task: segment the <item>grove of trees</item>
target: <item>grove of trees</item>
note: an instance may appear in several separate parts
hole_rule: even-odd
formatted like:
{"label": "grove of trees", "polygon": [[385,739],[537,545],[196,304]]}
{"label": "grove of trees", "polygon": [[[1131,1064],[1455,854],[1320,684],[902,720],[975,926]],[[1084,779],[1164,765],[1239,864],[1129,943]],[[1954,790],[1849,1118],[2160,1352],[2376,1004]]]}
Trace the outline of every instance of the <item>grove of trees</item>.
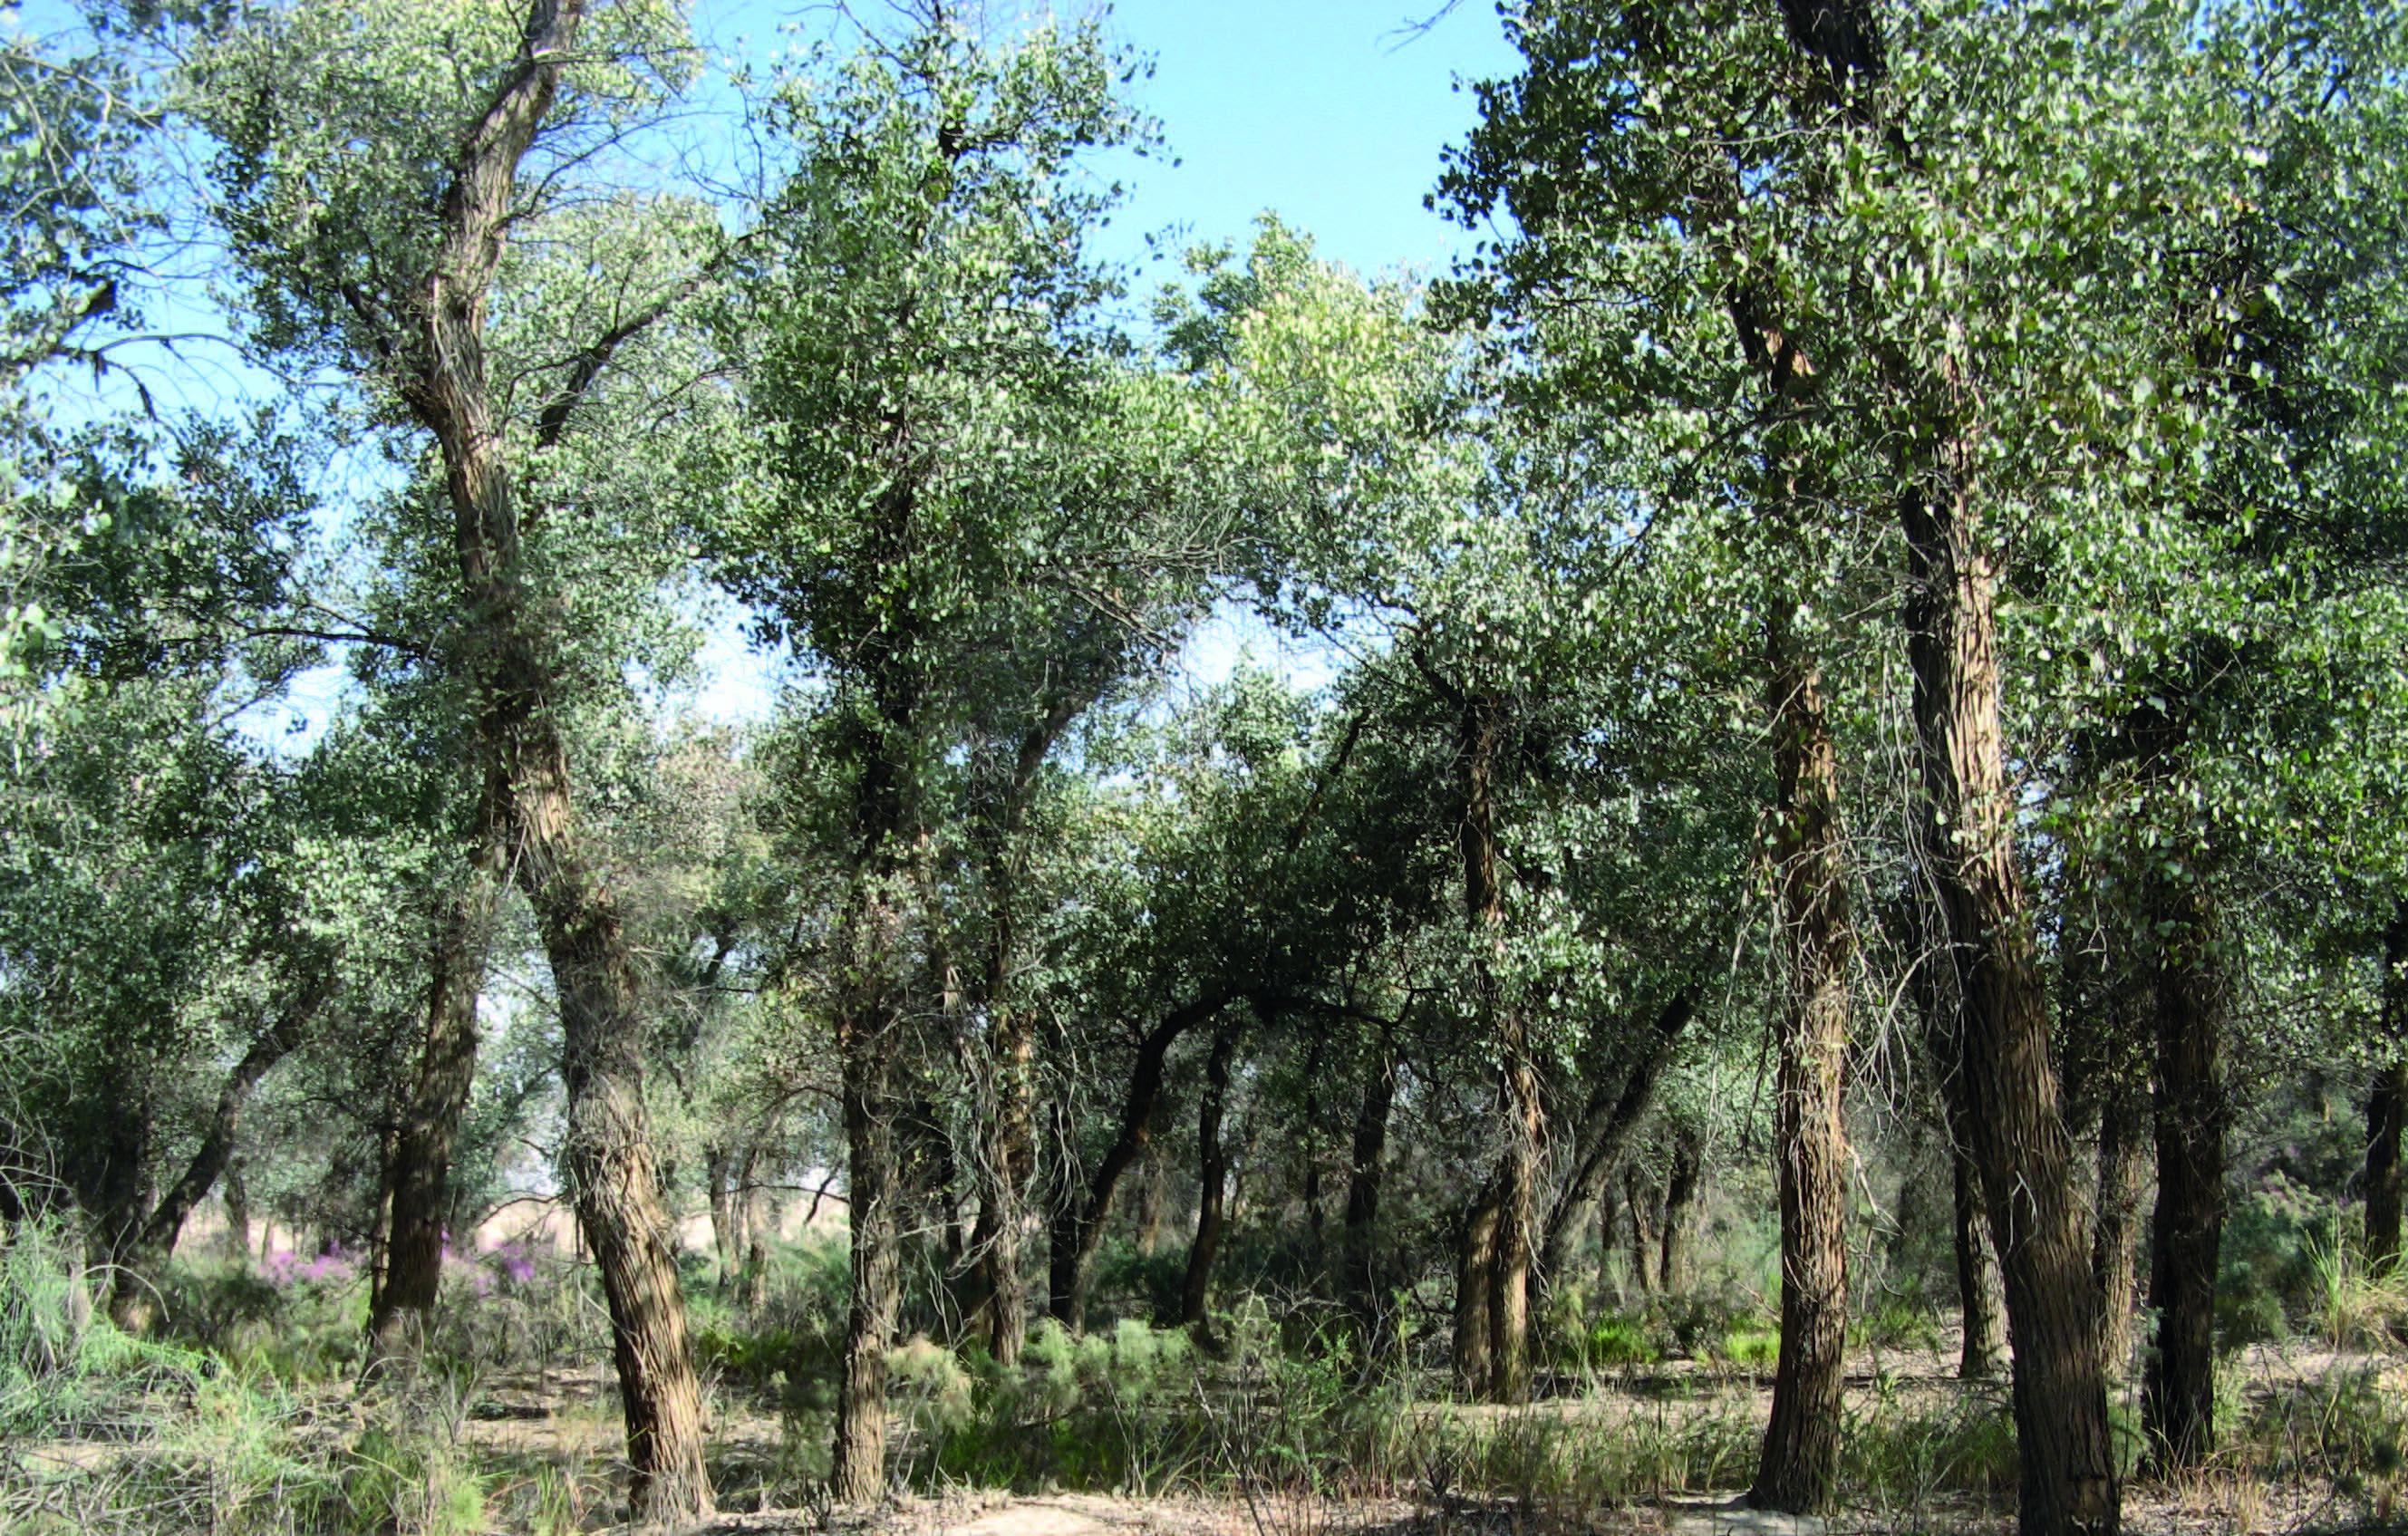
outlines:
{"label": "grove of trees", "polygon": [[[895,1484],[895,1360],[917,1338],[1010,1371],[1034,1339],[1147,1316],[1212,1350],[1268,1313],[1293,1348],[1492,1404],[1557,1393],[1601,1314],[1698,1294],[1759,1201],[1778,1343],[1748,1500],[1813,1514],[1840,1501],[1861,1320],[1928,1275],[1964,1378],[2010,1377],[2017,1520],[2028,1536],[2117,1531],[2127,1487],[2211,1468],[2232,1434],[2218,1376],[2281,1261],[2400,1274],[2408,1048],[2408,7],[2350,0],[1505,0],[1517,72],[1473,84],[1478,123],[1432,172],[1431,205],[1477,238],[1438,276],[1356,275],[1282,220],[1140,272],[1103,234],[1163,141],[1111,21],[924,0],[824,17],[810,46],[729,70],[675,0],[93,0],[0,25],[12,226],[0,281],[0,1246],[67,1232],[120,1331],[173,1337],[196,1213],[364,1262],[360,1390],[401,1389],[441,1354],[469,1232],[509,1199],[562,1201],[607,1321],[634,1516],[676,1522],[712,1511],[710,1371],[695,1313],[764,1304],[784,1202],[841,1214],[845,1311],[831,1373],[830,1495],[868,1506]],[[1318,657],[1326,681],[1198,658],[1232,633]],[[704,711],[697,686],[738,636],[760,718]]]}

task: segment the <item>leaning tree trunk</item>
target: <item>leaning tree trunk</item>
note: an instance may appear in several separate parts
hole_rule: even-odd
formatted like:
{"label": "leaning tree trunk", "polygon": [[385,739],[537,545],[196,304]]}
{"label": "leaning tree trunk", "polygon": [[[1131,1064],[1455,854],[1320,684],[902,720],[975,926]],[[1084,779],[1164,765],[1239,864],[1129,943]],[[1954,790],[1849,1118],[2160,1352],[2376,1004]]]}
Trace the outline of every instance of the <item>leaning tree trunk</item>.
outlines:
{"label": "leaning tree trunk", "polygon": [[2408,1126],[2408,904],[2397,910],[2384,935],[2380,1046],[2387,1055],[2374,1074],[2367,1103],[2367,1139],[2364,1168],[2366,1255],[2371,1271],[2381,1272],[2397,1266],[2401,1253],[2403,1186],[2401,1146],[2403,1126]]}
{"label": "leaning tree trunk", "polygon": [[1817,668],[1782,613],[1768,623],[1769,693],[1777,791],[1772,835],[1783,989],[1776,1041],[1779,1063],[1775,1137],[1782,1244],[1781,1336],[1772,1406],[1750,1501],[1759,1507],[1801,1514],[1820,1513],[1831,1504],[1837,1482],[1846,1319],[1846,1140],[1841,1117],[1842,1069],[1850,1026],[1846,968],[1853,936],[1838,811],[1837,765]]}
{"label": "leaning tree trunk", "polygon": [[2089,1272],[2086,1218],[2072,1186],[2071,1144],[2059,1108],[2047,1008],[2014,842],[2014,796],[2007,772],[1994,612],[1996,558],[1983,544],[1971,501],[1971,447],[1959,437],[1943,445],[1935,482],[1912,486],[1899,503],[1909,564],[1906,617],[1917,753],[1925,800],[1918,836],[1919,875],[1936,902],[1960,1018],[1953,1091],[1961,1092],[2001,1268],[2014,1352],[2014,1395],[2021,1470],[2018,1520],[2022,1536],[2114,1536],[2121,1504],[2099,1354],[2097,1293]]}
{"label": "leaning tree trunk", "polygon": [[[494,85],[481,116],[463,132],[437,209],[438,232],[411,309],[417,331],[395,359],[403,399],[441,448],[472,676],[481,692],[477,744],[491,793],[504,797],[514,876],[533,905],[560,1003],[566,1105],[561,1168],[598,1268],[610,1316],[627,1433],[632,1512],[638,1520],[671,1521],[709,1514],[713,1502],[703,1458],[700,1399],[642,1098],[642,1028],[633,954],[606,881],[585,859],[572,808],[572,778],[552,666],[525,588],[521,524],[486,361],[487,306],[516,207],[518,169],[550,111],[577,45],[586,0],[532,0],[515,62]],[[556,436],[577,399],[633,329],[620,328],[581,356],[569,391],[544,409],[538,440]]]}
{"label": "leaning tree trunk", "polygon": [[1116,1138],[1082,1189],[1066,1190],[1064,1202],[1054,1214],[1049,1237],[1050,1313],[1072,1332],[1082,1332],[1094,1262],[1120,1183],[1131,1166],[1144,1154],[1152,1139],[1152,1122],[1165,1088],[1167,1055],[1172,1045],[1189,1029],[1213,1017],[1232,999],[1228,993],[1214,991],[1172,1012],[1141,1039],[1124,1098]]}
{"label": "leaning tree trunk", "polygon": [[[1659,1008],[1629,1072],[1611,1093],[1603,1080],[1594,1084],[1573,1136],[1573,1166],[1545,1222],[1540,1270],[1543,1284],[1550,1284],[1569,1268],[1575,1244],[1595,1224],[1621,1151],[1652,1105],[1656,1089],[1695,1010],[1695,994],[1684,989]],[[1597,1063],[1600,1078],[1604,1063]]]}
{"label": "leaning tree trunk", "polygon": [[2107,1095],[2101,1112],[2092,1267],[2100,1299],[2100,1346],[2102,1362],[2111,1381],[2128,1380],[2135,1346],[2134,1311],[2137,1299],[2141,1230],[2140,1205],[2151,1172],[2141,1132],[2146,1111],[2146,1097],[2131,1084],[2121,1084]]}
{"label": "leaning tree trunk", "polygon": [[654,1156],[644,1095],[643,1018],[634,954],[609,890],[587,868],[574,841],[565,754],[548,726],[537,725],[521,766],[519,808],[524,833],[517,872],[528,894],[554,980],[564,1041],[563,1079],[566,1105],[559,1164],[595,1268],[609,1315],[631,1470],[631,1501],[638,1522],[681,1519],[710,1510],[713,1500],[705,1461],[701,1389],[691,1354],[669,1216]]}
{"label": "leaning tree trunk", "polygon": [[146,1333],[158,1323],[156,1278],[163,1272],[191,1213],[208,1194],[232,1160],[242,1114],[256,1085],[276,1064],[296,1048],[333,988],[323,978],[309,983],[280,1011],[274,1024],[251,1043],[222,1083],[210,1120],[200,1143],[182,1173],[162,1196],[119,1255],[108,1308],[113,1321],[130,1332]]}
{"label": "leaning tree trunk", "polygon": [[1206,1329],[1211,1277],[1222,1237],[1228,1162],[1222,1136],[1222,1125],[1239,1032],[1235,1011],[1225,1015],[1215,1032],[1208,1062],[1198,1117],[1199,1198],[1197,1225],[1183,1278],[1180,1317],[1181,1325]]}
{"label": "leaning tree trunk", "polygon": [[2225,994],[2208,893],[2194,882],[2179,893],[2165,924],[2172,933],[2155,976],[2157,1193],[2153,1220],[2150,1307],[2157,1321],[2143,1389],[2143,1422],[2153,1469],[2162,1474],[2198,1467],[2214,1449],[2214,1296],[2223,1214],[2224,1121],[2220,1063]]}
{"label": "leaning tree trunk", "polygon": [[437,1303],[450,1194],[449,1163],[457,1127],[472,1088],[479,1045],[478,1001],[484,979],[486,946],[507,850],[499,820],[506,786],[488,785],[470,869],[438,918],[419,1058],[401,1093],[384,1181],[386,1206],[382,1258],[369,1322],[370,1370],[386,1360],[416,1355]]}
{"label": "leaning tree trunk", "polygon": [[1384,1033],[1369,1056],[1364,1088],[1353,1131],[1341,1242],[1341,1302],[1363,1334],[1365,1366],[1383,1357],[1392,1336],[1385,1299],[1380,1294],[1375,1247],[1388,1126],[1398,1084],[1398,1066],[1393,1040]]}

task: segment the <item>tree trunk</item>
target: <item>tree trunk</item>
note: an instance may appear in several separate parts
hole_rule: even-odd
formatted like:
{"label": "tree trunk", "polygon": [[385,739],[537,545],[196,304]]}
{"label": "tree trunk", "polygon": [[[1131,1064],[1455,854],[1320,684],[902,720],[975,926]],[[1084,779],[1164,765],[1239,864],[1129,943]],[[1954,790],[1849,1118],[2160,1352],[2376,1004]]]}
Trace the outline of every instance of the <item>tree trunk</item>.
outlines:
{"label": "tree trunk", "polygon": [[519,862],[553,976],[563,1030],[565,1113],[559,1163],[585,1242],[594,1256],[611,1323],[636,1520],[666,1523],[709,1513],[713,1500],[705,1461],[701,1386],[694,1366],[673,1244],[673,1225],[664,1203],[644,1098],[643,1026],[634,958],[610,896],[584,868],[570,843],[565,758],[553,755],[553,771],[527,773],[520,799],[527,833]]}
{"label": "tree trunk", "polygon": [[[519,512],[485,361],[490,294],[514,212],[519,166],[552,108],[583,20],[586,0],[532,0],[515,61],[496,82],[480,117],[463,133],[437,210],[438,235],[410,310],[418,333],[397,351],[402,397],[441,449],[473,679],[480,692],[477,739],[494,823],[509,832],[510,869],[533,906],[560,1002],[566,1097],[562,1170],[598,1267],[610,1316],[627,1433],[632,1512],[637,1520],[672,1521],[709,1514],[712,1500],[703,1458],[700,1400],[642,1097],[642,1028],[633,956],[606,881],[585,861],[574,817],[571,771],[543,629],[529,612]],[[570,389],[537,424],[539,443],[558,435],[570,407],[632,329],[622,329],[587,351]]]}
{"label": "tree trunk", "polygon": [[870,980],[846,1006],[840,1027],[842,1109],[848,1145],[848,1194],[851,1226],[851,1300],[838,1393],[832,1491],[838,1501],[857,1507],[871,1504],[886,1494],[886,1360],[900,1304],[900,1263],[892,1071],[898,1023],[884,983],[893,914],[874,893],[856,920],[851,970]]}
{"label": "tree trunk", "polygon": [[1654,1293],[1660,1236],[1656,1229],[1655,1210],[1657,1193],[1637,1163],[1625,1165],[1624,1194],[1627,1211],[1629,1242],[1627,1263],[1635,1290],[1642,1299]]}
{"label": "tree trunk", "polygon": [[1695,993],[1684,988],[1660,1008],[1628,1072],[1611,1092],[1604,1079],[1604,1062],[1595,1063],[1598,1073],[1574,1135],[1574,1164],[1546,1220],[1540,1270],[1544,1284],[1569,1268],[1575,1243],[1595,1223],[1622,1149],[1652,1106],[1656,1089],[1695,1010]]}
{"label": "tree trunk", "polygon": [[1235,1011],[1224,1014],[1213,1038],[1198,1114],[1199,1200],[1197,1226],[1182,1283],[1180,1324],[1208,1330],[1209,1283],[1222,1236],[1227,1159],[1221,1133],[1234,1053],[1240,1037]]}
{"label": "tree trunk", "polygon": [[251,1218],[245,1171],[245,1159],[237,1155],[228,1160],[222,1179],[222,1197],[227,1224],[227,1240],[231,1254],[239,1258],[248,1259],[251,1254]]}
{"label": "tree trunk", "polygon": [[702,1153],[714,1256],[717,1267],[717,1288],[723,1296],[732,1295],[744,1244],[738,1192],[735,1186],[735,1159],[724,1142],[715,1139],[706,1143]]}
{"label": "tree trunk", "polygon": [[2224,1112],[2220,1065],[2225,994],[2210,896],[2195,878],[2176,897],[2166,921],[2172,932],[2155,975],[2157,1194],[2153,1221],[2150,1306],[2158,1322],[2143,1388],[2143,1420],[2153,1469],[2162,1474],[2200,1466],[2214,1448],[2214,1298],[2223,1213]]}
{"label": "tree trunk", "polygon": [[379,1284],[372,1300],[369,1331],[370,1371],[382,1360],[415,1357],[437,1306],[450,1200],[449,1160],[459,1122],[472,1089],[480,1041],[477,1009],[486,969],[487,944],[507,849],[500,821],[506,786],[489,785],[469,871],[439,918],[432,957],[425,1021],[416,1069],[401,1095],[384,1182],[388,1203]]}
{"label": "tree trunk", "polygon": [[1466,1211],[1459,1242],[1454,1321],[1455,1371],[1458,1389],[1471,1399],[1489,1399],[1494,1387],[1492,1312],[1498,1231],[1502,1203],[1502,1189],[1493,1177]]}
{"label": "tree trunk", "polygon": [[2389,1057],[2377,1069],[2368,1098],[2364,1180],[2366,1252],[2370,1271],[2380,1273],[2397,1266],[2401,1253],[2403,1190],[2401,1142],[2403,1125],[2408,1125],[2408,905],[2401,906],[2385,931],[2381,987],[2381,1046]]}
{"label": "tree trunk", "polygon": [[2138,1294],[2138,1260],[2141,1233],[2139,1211],[2150,1170],[2140,1131],[2145,1110],[2144,1097],[2128,1084],[2110,1093],[2102,1107],[2100,1137],[2096,1227],[2093,1245],[2093,1271],[2101,1300],[2100,1329],[2101,1358],[2111,1380],[2126,1379],[2130,1370],[2135,1343],[2134,1309]]}
{"label": "tree trunk", "polygon": [[1803,652],[1784,611],[1768,621],[1769,698],[1777,790],[1772,838],[1783,975],[1776,1042],[1779,1061],[1775,1133],[1782,1246],[1781,1338],[1770,1416],[1750,1503],[1796,1514],[1820,1514],[1831,1504],[1838,1476],[1846,1319],[1846,1141],[1841,1116],[1842,1074],[1849,1030],[1847,966],[1853,940],[1838,808],[1837,770],[1817,665]]}
{"label": "tree trunk", "polygon": [[1495,1270],[1489,1299],[1492,1353],[1489,1400],[1508,1404],[1526,1401],[1530,1394],[1531,1355],[1528,1328],[1537,1215],[1536,1199],[1543,1127],[1538,1071],[1527,1036],[1527,1024],[1516,1009],[1507,1011],[1505,1038],[1507,1063],[1504,1089],[1507,1142],[1499,1166],[1500,1197],[1494,1246]]}
{"label": "tree trunk", "polygon": [[979,1256],[979,1313],[974,1323],[994,1360],[1006,1365],[1017,1362],[1026,1337],[1029,1302],[1021,1278],[1023,1243],[1027,1226],[1024,1194],[1035,1167],[1033,1020],[1018,1010],[1004,1008],[996,1013],[990,1048],[996,1079],[996,1104],[981,1173],[986,1182],[971,1242]]}
{"label": "tree trunk", "polygon": [[1140,1185],[1136,1214],[1136,1243],[1139,1253],[1150,1257],[1160,1251],[1170,1205],[1170,1160],[1159,1143],[1151,1145],[1143,1160],[1143,1176]]}
{"label": "tree trunk", "polygon": [[1118,1185],[1130,1166],[1143,1154],[1152,1137],[1152,1121],[1164,1090],[1166,1059],[1170,1047],[1186,1030],[1213,1017],[1231,1000],[1227,993],[1214,992],[1173,1011],[1141,1040],[1123,1104],[1116,1139],[1092,1174],[1083,1194],[1073,1188],[1053,1221],[1049,1252],[1050,1314],[1074,1333],[1082,1331],[1092,1268]]}
{"label": "tree trunk", "polygon": [[2018,1525],[2023,1536],[2114,1536],[2121,1509],[2099,1354],[2097,1292],[2088,1269],[2084,1214],[2071,1186],[2071,1150],[2049,1053],[2049,1019],[2014,844],[2014,795],[2006,771],[1994,611],[1995,558],[1982,542],[1971,500],[1971,446],[1959,438],[1943,445],[1936,482],[1912,485],[1899,504],[1910,567],[1906,616],[1916,745],[1925,799],[1917,850],[1921,874],[1942,915],[1939,929],[1959,1012],[1953,1091],[1962,1093],[2002,1274],[2014,1352],[2014,1393],[2021,1471]]}
{"label": "tree trunk", "polygon": [[1952,1133],[1950,1140],[1956,1271],[1962,1326],[1958,1376],[1965,1380],[1984,1380],[1996,1376],[2005,1362],[2005,1342],[1996,1266],[1979,1188],[1979,1176],[1966,1143]]}
{"label": "tree trunk", "polygon": [[[1498,1150],[1496,1170],[1465,1234],[1465,1259],[1484,1251],[1491,1266],[1484,1284],[1457,1285],[1458,1375],[1484,1383],[1486,1400],[1509,1403],[1526,1400],[1530,1376],[1528,1324],[1540,1153],[1544,1132],[1542,1106],[1527,1017],[1518,1001],[1505,998],[1498,965],[1506,943],[1495,805],[1496,775],[1505,744],[1507,721],[1503,701],[1492,694],[1456,695],[1462,716],[1458,747],[1464,806],[1460,836],[1467,921],[1475,938],[1474,989],[1480,1021],[1498,1040],[1502,1061],[1498,1095]],[[1468,1313],[1484,1313],[1488,1338],[1485,1353],[1465,1350]]]}
{"label": "tree trunk", "polygon": [[1661,1291],[1675,1298],[1687,1290],[1691,1279],[1691,1227],[1701,1171],[1701,1153],[1695,1135],[1685,1128],[1675,1133],[1664,1207],[1658,1279]]}
{"label": "tree trunk", "polygon": [[1354,1127],[1341,1243],[1341,1302],[1362,1331],[1365,1365],[1383,1357],[1393,1336],[1386,1300],[1381,1291],[1375,1248],[1388,1127],[1398,1084],[1398,1065],[1392,1039],[1383,1034],[1369,1056],[1362,1097]]}
{"label": "tree trunk", "polygon": [[334,988],[329,978],[310,980],[280,1011],[274,1024],[250,1045],[222,1084],[209,1124],[190,1162],[119,1251],[108,1309],[113,1321],[131,1333],[146,1333],[158,1323],[157,1283],[193,1210],[205,1199],[232,1160],[242,1113],[256,1085],[277,1063],[297,1047]]}

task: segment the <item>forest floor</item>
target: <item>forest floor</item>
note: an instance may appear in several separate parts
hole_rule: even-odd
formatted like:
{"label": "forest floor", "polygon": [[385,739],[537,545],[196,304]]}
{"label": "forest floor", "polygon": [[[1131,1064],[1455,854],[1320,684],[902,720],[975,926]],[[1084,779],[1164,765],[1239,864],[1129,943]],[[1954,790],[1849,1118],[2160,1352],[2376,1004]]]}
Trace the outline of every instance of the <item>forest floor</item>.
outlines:
{"label": "forest floor", "polygon": [[[1054,1490],[1018,1494],[964,1489],[940,1496],[902,1497],[867,1514],[781,1507],[773,1489],[791,1486],[788,1439],[774,1413],[730,1395],[720,1399],[711,1430],[712,1461],[725,1513],[693,1534],[807,1531],[858,1536],[1565,1536],[1594,1531],[1655,1536],[1839,1536],[1853,1532],[2011,1532],[2012,1500],[1957,1492],[1886,1499],[1879,1508],[1848,1508],[1826,1521],[1799,1520],[1739,1507],[1748,1465],[1734,1466],[1727,1488],[1590,1504],[1451,1493],[1398,1498],[1274,1486],[1142,1498]],[[2312,1470],[2314,1458],[2260,1443],[2254,1453],[2172,1484],[2136,1482],[2126,1489],[2127,1529],[2148,1536],[2244,1536],[2394,1529],[2389,1475],[2337,1482]],[[502,1482],[541,1467],[595,1489],[584,1529],[606,1530],[622,1431],[607,1371],[587,1368],[483,1383],[461,1432],[462,1449]],[[1420,1403],[1413,1416],[1574,1433],[1664,1427],[1690,1414],[1768,1414],[1771,1379],[1668,1362],[1600,1375],[1519,1408]],[[2333,1382],[2395,1403],[2408,1396],[2408,1359],[2296,1345],[2254,1347],[2231,1362],[2229,1413],[2257,1427],[2277,1419],[2329,1435]],[[1969,1385],[1955,1379],[1953,1353],[1937,1350],[1865,1351],[1848,1385],[1850,1425],[1877,1427],[1985,1394],[2003,1404],[2004,1382]]]}

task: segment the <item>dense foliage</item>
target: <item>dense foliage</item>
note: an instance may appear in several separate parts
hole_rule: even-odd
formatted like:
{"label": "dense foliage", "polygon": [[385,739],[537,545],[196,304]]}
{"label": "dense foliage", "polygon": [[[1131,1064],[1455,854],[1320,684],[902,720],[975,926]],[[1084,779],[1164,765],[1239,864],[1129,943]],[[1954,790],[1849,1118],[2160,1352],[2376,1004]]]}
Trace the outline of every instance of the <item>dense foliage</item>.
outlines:
{"label": "dense foliage", "polygon": [[[1515,0],[1498,7],[1521,69],[1474,87],[1480,122],[1435,172],[1432,204],[1483,237],[1438,281],[1354,275],[1279,220],[1152,274],[1107,259],[1103,231],[1161,139],[1111,28],[914,4],[730,73],[655,0],[284,0],[250,7],[93,3],[46,34],[0,16],[0,159],[15,210],[0,288],[0,1519],[480,1529],[502,1484],[459,1449],[479,1376],[610,1357],[627,1475],[591,1509],[690,1520],[738,1491],[871,1504],[899,1482],[1462,1489],[1536,1510],[1710,1487],[1784,1510],[2012,1499],[2027,1532],[2110,1532],[2143,1500],[2242,1463],[2388,1511],[2403,1428],[2362,1369],[2238,1397],[2270,1343],[2317,1333],[2347,1360],[2393,1349],[2408,1321],[2408,14],[2396,5]],[[1552,1430],[1416,1405],[1577,1394],[1672,1357],[1720,1386],[1684,1419]],[[1859,1414],[1852,1363],[1948,1347],[1969,1384],[1945,1405]],[[776,1467],[732,1465],[710,1429],[723,1398],[777,1418]],[[588,1519],[588,1487],[547,1463],[512,1507],[548,1530]],[[7,1445],[116,1436],[132,1449],[60,1471]],[[1312,654],[1316,686],[1257,666],[1260,645]],[[732,675],[763,700],[735,718],[701,704]]]}

